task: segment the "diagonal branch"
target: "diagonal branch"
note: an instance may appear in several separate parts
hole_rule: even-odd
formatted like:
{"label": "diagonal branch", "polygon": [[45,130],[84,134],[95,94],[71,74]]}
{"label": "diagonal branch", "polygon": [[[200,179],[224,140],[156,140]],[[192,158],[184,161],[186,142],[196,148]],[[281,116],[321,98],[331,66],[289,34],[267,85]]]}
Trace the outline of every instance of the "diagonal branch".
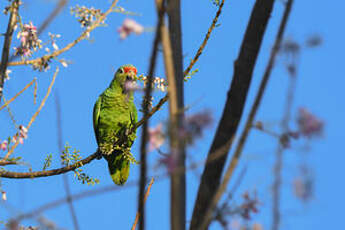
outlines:
{"label": "diagonal branch", "polygon": [[[50,93],[55,81],[57,75],[59,71],[59,68],[56,68],[56,70],[54,74],[51,82],[49,86],[46,94],[41,103],[39,107],[32,117],[31,118],[26,128],[28,131],[29,129],[36,118],[45,104],[46,101]],[[0,162],[2,161],[6,161],[11,154],[13,153],[14,149],[18,146],[19,142],[20,141],[16,141],[15,143],[7,153],[3,159]]]}
{"label": "diagonal branch", "polygon": [[225,0],[222,0],[222,1],[219,6],[218,10],[213,20],[203,41],[194,57],[191,61],[189,65],[184,72],[184,76],[187,76],[196,62],[198,61],[199,57],[202,53],[209,39],[212,32],[216,26],[216,24],[221,13],[224,5]]}
{"label": "diagonal branch", "polygon": [[106,19],[107,15],[114,11],[113,10],[113,9],[116,5],[118,1],[119,0],[114,0],[108,10],[103,14],[89,27],[76,39],[72,42],[67,45],[63,48],[54,52],[35,59],[8,63],[8,66],[27,65],[43,62],[44,63],[57,56],[67,51],[73,47],[88,36],[91,31],[92,31],[99,26]]}
{"label": "diagonal branch", "polygon": [[36,82],[36,78],[34,78],[31,82],[26,85],[22,90],[17,93],[17,94],[7,101],[6,102],[5,104],[0,107],[0,111],[7,106],[13,101],[21,94],[27,89],[35,82]]}
{"label": "diagonal branch", "polygon": [[190,229],[193,230],[206,229],[209,223],[209,218],[204,223],[208,209],[215,194],[219,186],[221,177],[226,159],[236,133],[242,115],[253,73],[256,61],[267,25],[273,6],[274,0],[257,0],[254,6],[241,46],[239,55],[234,65],[234,72],[229,92],[227,96],[225,105],[222,116],[220,121],[207,158],[211,158],[214,153],[221,147],[224,155],[211,163],[206,165],[202,175],[197,197],[194,208]]}
{"label": "diagonal branch", "polygon": [[252,126],[264,93],[275,62],[276,57],[278,53],[290,13],[293,0],[288,0],[279,28],[271,53],[269,61],[267,65],[261,82],[259,88],[259,90],[256,96],[252,107],[250,111],[249,116],[244,129],[241,135],[239,142],[226,172],[223,180],[218,190],[215,195],[213,200],[206,214],[207,218],[211,218],[212,212],[221,198],[222,195],[225,191],[229,181],[232,177],[234,171],[237,166],[246,141]]}
{"label": "diagonal branch", "polygon": [[[154,178],[152,177],[147,189],[144,197],[144,203],[145,203],[147,199],[150,192],[151,187],[154,181]],[[136,226],[140,216],[140,212],[138,211],[136,215],[135,220],[131,229],[131,230],[135,230],[136,228]]]}

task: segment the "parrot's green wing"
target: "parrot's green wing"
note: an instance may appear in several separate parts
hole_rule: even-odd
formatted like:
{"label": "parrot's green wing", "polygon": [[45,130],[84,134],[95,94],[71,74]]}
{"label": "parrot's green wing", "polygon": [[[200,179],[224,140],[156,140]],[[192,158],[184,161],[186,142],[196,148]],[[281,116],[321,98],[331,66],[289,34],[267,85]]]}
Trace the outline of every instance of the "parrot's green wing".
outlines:
{"label": "parrot's green wing", "polygon": [[130,113],[132,125],[135,125],[136,124],[138,120],[138,116],[136,107],[134,103],[131,103],[130,106]]}
{"label": "parrot's green wing", "polygon": [[97,142],[98,144],[100,143],[98,131],[98,126],[99,122],[100,112],[102,100],[101,95],[96,102],[93,109],[93,124],[94,130],[96,137]]}

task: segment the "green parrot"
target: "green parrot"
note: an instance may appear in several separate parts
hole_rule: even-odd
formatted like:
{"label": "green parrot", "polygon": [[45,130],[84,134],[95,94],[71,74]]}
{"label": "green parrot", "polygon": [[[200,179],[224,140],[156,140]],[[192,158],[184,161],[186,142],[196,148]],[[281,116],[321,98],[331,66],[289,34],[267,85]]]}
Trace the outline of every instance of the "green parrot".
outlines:
{"label": "green parrot", "polygon": [[112,81],[109,86],[99,97],[94,106],[93,113],[93,122],[94,130],[98,146],[98,151],[107,161],[110,174],[114,183],[118,185],[123,185],[126,181],[129,175],[130,162],[136,162],[130,151],[132,145],[136,137],[136,129],[134,132],[130,132],[137,121],[137,111],[133,99],[133,90],[128,90],[127,83],[133,83],[136,79],[137,69],[132,65],[128,64],[120,67],[117,71]]}

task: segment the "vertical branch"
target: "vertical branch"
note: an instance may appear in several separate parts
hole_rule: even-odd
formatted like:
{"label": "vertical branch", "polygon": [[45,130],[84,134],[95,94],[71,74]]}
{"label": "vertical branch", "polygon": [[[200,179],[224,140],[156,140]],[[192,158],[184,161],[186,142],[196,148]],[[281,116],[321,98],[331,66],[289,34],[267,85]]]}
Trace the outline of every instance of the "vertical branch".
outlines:
{"label": "vertical branch", "polygon": [[[61,110],[61,106],[58,94],[56,91],[55,96],[56,111],[57,137],[57,141],[58,149],[62,154],[63,144],[63,138],[62,127]],[[71,216],[73,221],[74,227],[75,230],[80,230],[79,226],[78,221],[74,207],[71,197],[71,193],[67,174],[63,174],[63,177],[62,175],[65,190],[66,194],[66,200],[67,200],[70,211]]]}
{"label": "vertical branch", "polygon": [[[147,150],[146,145],[148,141],[148,120],[143,123],[142,132],[142,136],[140,150],[141,155],[140,156],[140,173],[139,190],[138,205],[138,209],[140,214],[139,219],[139,230],[145,230],[145,214],[144,203],[145,189],[147,169],[146,160]],[[160,39],[160,33],[159,33],[162,23],[164,13],[163,8],[163,0],[159,3],[161,4],[157,3],[158,20],[155,35],[151,56],[148,74],[148,81],[147,86],[145,90],[145,96],[143,101],[143,105],[144,118],[149,112],[149,102],[151,98],[152,85],[158,51],[158,47]]]}
{"label": "vertical branch", "polygon": [[[178,168],[185,168],[185,147],[178,135],[178,130],[182,128],[184,116],[184,78],[183,65],[182,42],[181,15],[181,11],[180,0],[168,0],[167,12],[169,17],[169,33],[162,30],[162,39],[165,63],[169,86],[168,90],[170,101],[169,105],[170,115],[170,126],[171,130],[170,137],[170,148],[171,154],[176,157],[175,160]],[[186,200],[186,177],[185,173],[172,172],[171,177],[171,209],[170,213],[171,217],[171,230],[181,230],[185,229],[186,211],[185,212]]]}
{"label": "vertical branch", "polygon": [[3,90],[6,73],[8,62],[9,55],[12,38],[13,32],[17,21],[17,17],[19,4],[19,0],[16,0],[12,2],[10,12],[10,16],[8,25],[6,33],[2,52],[0,67],[0,102],[2,97],[3,93]]}
{"label": "vertical branch", "polygon": [[221,119],[218,125],[217,130],[207,157],[207,163],[217,153],[220,157],[206,165],[202,175],[201,182],[199,186],[198,193],[193,212],[190,228],[192,230],[199,230],[203,223],[203,228],[207,228],[210,220],[208,213],[214,208],[211,205],[219,186],[225,162],[230,149],[242,115],[253,73],[256,61],[263,38],[273,6],[275,0],[257,0],[252,11],[241,46],[239,55],[234,64],[234,72],[229,92],[227,96],[225,105]]}
{"label": "vertical branch", "polygon": [[[287,94],[284,114],[280,125],[281,127],[282,134],[280,138],[276,152],[276,160],[273,168],[273,172],[274,178],[272,190],[273,190],[272,207],[272,225],[271,230],[278,230],[280,226],[281,219],[280,206],[280,201],[282,178],[283,160],[283,153],[286,148],[286,135],[289,131],[289,125],[291,114],[292,105],[294,98],[294,94],[296,87],[296,72],[290,72],[289,84]],[[291,9],[292,0],[290,0],[287,5],[287,9],[289,6]]]}
{"label": "vertical branch", "polygon": [[288,89],[287,98],[284,115],[281,122],[282,133],[283,133],[279,142],[276,152],[276,160],[273,169],[274,179],[273,186],[272,190],[273,190],[272,216],[272,230],[279,230],[281,216],[280,209],[280,199],[282,179],[283,159],[283,153],[285,149],[284,144],[284,138],[286,134],[289,130],[289,120],[290,122],[292,103],[294,98],[294,94],[296,86],[296,76],[290,76],[290,83]]}

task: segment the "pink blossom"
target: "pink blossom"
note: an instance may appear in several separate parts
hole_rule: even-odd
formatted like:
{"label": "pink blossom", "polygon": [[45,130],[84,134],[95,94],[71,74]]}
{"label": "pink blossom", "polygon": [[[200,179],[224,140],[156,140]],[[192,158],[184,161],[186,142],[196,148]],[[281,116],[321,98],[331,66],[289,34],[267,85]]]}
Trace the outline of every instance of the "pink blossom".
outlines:
{"label": "pink blossom", "polygon": [[27,133],[28,131],[26,127],[22,125],[20,125],[19,128],[20,132],[19,133],[20,137],[25,138],[23,139],[27,139],[28,134]]}
{"label": "pink blossom", "polygon": [[127,80],[126,82],[125,80],[124,88],[126,92],[131,92],[139,90],[141,90],[141,88],[136,82],[131,80]]}
{"label": "pink blossom", "polygon": [[7,200],[7,195],[5,191],[0,192],[2,193],[2,200],[5,201]]}
{"label": "pink blossom", "polygon": [[6,140],[4,140],[0,145],[0,149],[5,151],[6,150],[8,145],[8,141]]}
{"label": "pink blossom", "polygon": [[139,24],[135,21],[131,19],[126,19],[122,22],[124,23],[118,29],[118,33],[120,34],[120,38],[122,39],[126,39],[131,33],[134,33],[138,35],[142,33],[144,31],[144,27],[143,26]]}
{"label": "pink blossom", "polygon": [[297,121],[299,128],[300,133],[305,136],[309,138],[312,138],[310,137],[321,135],[323,128],[324,125],[322,121],[312,114],[305,108],[300,108],[298,114]]}
{"label": "pink blossom", "polygon": [[251,213],[258,213],[258,207],[257,207],[260,203],[260,202],[257,197],[256,192],[254,194],[252,198],[249,193],[250,192],[245,192],[243,195],[244,201],[242,205],[241,206],[241,216],[246,219],[249,220],[251,219]]}
{"label": "pink blossom", "polygon": [[300,167],[300,175],[294,179],[293,184],[293,191],[296,197],[305,202],[310,201],[313,197],[314,183],[314,179],[313,174],[311,170],[305,166]]}
{"label": "pink blossom", "polygon": [[20,47],[14,48],[16,50],[15,54],[19,54],[22,55],[27,56],[31,55],[33,49],[36,52],[37,48],[41,48],[41,44],[42,40],[38,39],[37,33],[37,29],[31,22],[28,24],[24,24],[22,30],[18,33],[17,38],[20,39],[21,44]]}
{"label": "pink blossom", "polygon": [[12,142],[15,143],[16,143],[18,140],[20,144],[23,144],[24,140],[24,138],[19,136],[19,137],[16,135],[12,137]]}
{"label": "pink blossom", "polygon": [[212,117],[210,112],[206,110],[201,112],[200,112],[185,118],[183,127],[179,130],[179,136],[180,138],[185,140],[188,144],[193,144],[195,138],[201,137],[203,133],[203,129],[210,125],[212,122]]}
{"label": "pink blossom", "polygon": [[168,154],[159,160],[159,163],[164,165],[165,166],[166,166],[168,172],[170,173],[174,172],[175,168],[176,170],[177,164],[177,153],[178,152],[174,151],[170,154]]}
{"label": "pink blossom", "polygon": [[163,128],[163,124],[161,123],[154,128],[149,128],[148,132],[149,136],[149,151],[153,151],[154,149],[158,149],[165,141],[165,136],[162,129]]}

